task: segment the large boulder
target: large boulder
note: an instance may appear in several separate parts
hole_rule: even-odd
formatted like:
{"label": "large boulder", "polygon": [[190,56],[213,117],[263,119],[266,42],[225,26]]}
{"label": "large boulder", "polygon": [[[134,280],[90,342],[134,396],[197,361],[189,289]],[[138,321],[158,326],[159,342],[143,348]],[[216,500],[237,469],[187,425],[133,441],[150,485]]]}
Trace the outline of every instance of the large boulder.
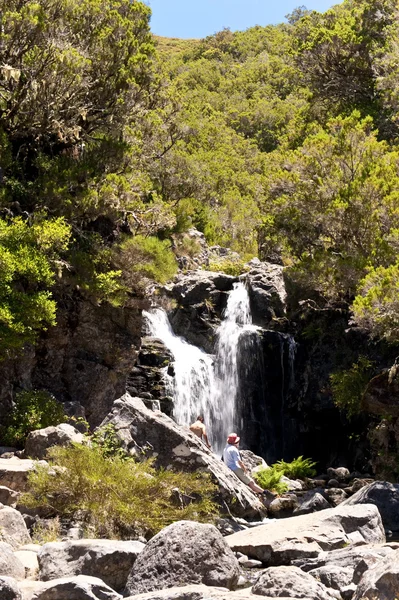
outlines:
{"label": "large boulder", "polygon": [[4,542],[0,542],[0,576],[5,576],[17,579],[23,579],[25,576],[25,569],[23,565],[19,559],[13,554],[13,548],[8,544]]}
{"label": "large boulder", "polygon": [[374,504],[378,509],[381,515],[382,521],[385,529],[393,531],[399,531],[399,484],[394,484],[382,481],[377,481],[363,487],[359,490],[355,494],[344,501],[340,506],[353,506],[359,504]]}
{"label": "large boulder", "polygon": [[251,268],[245,275],[245,279],[248,283],[249,293],[253,318],[255,324],[267,327],[274,318],[281,318],[285,316],[286,300],[287,296],[283,274],[285,270],[283,266],[266,262],[262,262],[255,258],[251,260],[248,264]]}
{"label": "large boulder", "polygon": [[229,468],[214,454],[209,450],[201,440],[186,428],[179,426],[170,418],[161,412],[147,409],[140,398],[133,398],[127,393],[114,402],[112,412],[107,416],[102,425],[110,423],[114,425],[116,433],[127,451],[143,456],[143,452],[149,457],[155,457],[157,467],[172,468],[190,472],[198,470],[210,473],[219,486],[220,500],[227,503],[233,514],[250,518],[263,516],[266,511],[264,506],[248,487],[239,480]]}
{"label": "large boulder", "polygon": [[16,580],[10,577],[6,577],[0,576],[0,596],[1,600],[22,600],[22,596],[18,584]]}
{"label": "large boulder", "polygon": [[396,550],[388,544],[383,545],[363,546],[350,548],[346,548],[320,553],[318,557],[301,560],[293,561],[295,565],[307,572],[327,587],[335,589],[344,594],[346,589],[356,586],[365,572],[376,565],[385,557],[390,556]]}
{"label": "large boulder", "polygon": [[25,445],[25,454],[31,458],[38,459],[46,459],[47,451],[51,446],[67,446],[74,442],[78,443],[82,443],[84,436],[70,424],[63,423],[57,426],[50,426],[46,428],[33,431],[27,437]]}
{"label": "large boulder", "polygon": [[8,506],[0,505],[0,524],[1,540],[9,544],[15,549],[30,542],[31,540],[29,533],[24,520],[20,512]]}
{"label": "large boulder", "polygon": [[17,503],[19,496],[20,498],[20,493],[14,490],[12,490],[6,486],[0,486],[0,504],[2,504],[15,507],[15,504]]}
{"label": "large boulder", "polygon": [[29,473],[33,468],[35,464],[34,460],[24,459],[20,459],[16,457],[13,457],[8,459],[0,458],[0,485],[11,489],[18,492],[22,492],[26,491],[28,483],[28,477]]}
{"label": "large boulder", "polygon": [[195,270],[181,275],[177,278],[172,290],[173,295],[180,305],[185,306],[189,306],[197,304],[210,299],[215,291],[220,291],[227,292],[232,290],[234,282],[239,280],[235,277],[223,273],[203,270]]}
{"label": "large boulder", "polygon": [[[256,600],[249,588],[238,590],[233,592],[224,588],[207,586],[202,584],[192,585],[180,586],[138,594],[125,598],[125,600]],[[284,598],[279,599],[284,600]]]}
{"label": "large boulder", "polygon": [[34,544],[29,544],[22,547],[18,550],[14,552],[14,556],[18,558],[21,562],[24,567],[25,571],[25,577],[30,578],[36,578],[38,574],[39,569],[38,560],[38,549],[41,547]]}
{"label": "large boulder", "polygon": [[227,303],[228,292],[233,289],[233,285],[239,278],[222,273],[199,270],[180,274],[168,291],[174,300],[177,300],[178,308],[171,312],[169,316],[174,332],[178,335],[182,336],[190,343],[202,348],[210,354],[214,351],[215,336],[224,309]]}
{"label": "large boulder", "polygon": [[283,596],[290,597],[312,598],[312,600],[333,600],[340,597],[337,593],[327,588],[321,583],[317,581],[310,575],[302,571],[298,567],[292,566],[282,566],[278,567],[270,567],[262,573],[252,588],[252,593],[256,595],[275,597],[279,597]]}
{"label": "large boulder", "polygon": [[304,495],[300,504],[294,511],[294,515],[298,515],[305,514],[327,509],[332,507],[331,505],[322,494],[314,490],[311,490]]}
{"label": "large boulder", "polygon": [[56,579],[48,582],[28,582],[20,586],[24,595],[24,600],[29,597],[29,600],[121,600],[122,596],[113,590],[100,579],[93,577],[80,575],[75,577],[69,577]]}
{"label": "large boulder", "polygon": [[[257,597],[253,595],[250,588],[242,589],[235,591],[230,591],[224,588],[216,587],[211,587],[203,585],[191,585],[176,587],[130,596],[124,600],[256,600]],[[289,597],[289,600],[297,600],[304,597],[300,596],[297,598]],[[279,596],[279,600],[288,600],[288,598]],[[270,597],[265,600],[271,600]]]}
{"label": "large boulder", "polygon": [[125,586],[130,571],[137,557],[146,545],[137,541],[128,541],[92,539],[82,539],[82,540],[46,543],[38,553],[39,569],[39,578],[43,581],[57,579],[61,572],[65,578],[80,575],[86,575],[100,578],[108,585],[116,591],[121,593]]}
{"label": "large boulder", "polygon": [[399,550],[396,551],[380,561],[372,568],[365,573],[362,578],[353,597],[353,600],[396,600],[399,596]]}
{"label": "large boulder", "polygon": [[368,543],[380,543],[385,542],[385,535],[380,515],[377,508],[372,505],[360,505],[343,507],[341,503],[338,507],[276,521],[230,535],[225,538],[231,549],[262,561],[266,565],[274,566],[279,565],[290,565],[294,559],[312,558],[317,557],[321,552]]}
{"label": "large boulder", "polygon": [[186,521],[179,521],[167,527],[152,538],[138,557],[131,571],[126,585],[125,596],[192,583],[223,587],[233,590],[238,581],[240,570],[237,559],[217,529],[212,525]]}

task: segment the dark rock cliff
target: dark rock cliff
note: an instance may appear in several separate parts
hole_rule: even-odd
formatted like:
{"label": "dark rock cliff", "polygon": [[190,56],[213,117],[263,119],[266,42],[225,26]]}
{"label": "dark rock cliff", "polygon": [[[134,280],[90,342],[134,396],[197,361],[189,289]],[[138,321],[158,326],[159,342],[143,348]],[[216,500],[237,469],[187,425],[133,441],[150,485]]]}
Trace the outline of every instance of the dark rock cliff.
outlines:
{"label": "dark rock cliff", "polygon": [[125,392],[127,376],[135,361],[139,347],[142,324],[142,312],[140,307],[123,309],[104,304],[99,306],[79,297],[58,303],[57,325],[44,334],[35,348],[29,347],[17,359],[0,362],[0,420],[8,412],[15,392],[21,389],[44,389],[52,393],[59,401],[71,403],[72,412],[82,406],[86,417],[91,425],[98,425],[110,409],[114,400]]}

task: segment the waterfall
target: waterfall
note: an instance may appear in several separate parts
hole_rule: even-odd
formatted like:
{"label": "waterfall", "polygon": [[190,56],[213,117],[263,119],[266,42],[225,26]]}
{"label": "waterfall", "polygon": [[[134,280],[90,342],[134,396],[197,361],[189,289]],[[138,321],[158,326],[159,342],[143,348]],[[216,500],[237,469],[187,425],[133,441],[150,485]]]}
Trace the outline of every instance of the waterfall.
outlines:
{"label": "waterfall", "polygon": [[216,437],[224,442],[227,434],[239,426],[239,419],[237,413],[237,398],[239,387],[239,376],[237,367],[239,338],[252,324],[248,292],[244,284],[240,282],[235,284],[229,295],[226,308],[223,315],[223,319],[217,332],[217,339],[215,363],[216,387],[214,395],[214,403],[217,408],[217,417],[212,427]]}
{"label": "waterfall", "polygon": [[199,414],[203,414],[208,436],[215,452],[221,455],[227,435],[241,422],[236,413],[236,404],[239,385],[237,363],[239,339],[244,331],[258,329],[252,325],[248,294],[244,284],[240,282],[235,284],[229,295],[227,305],[223,315],[223,319],[217,332],[217,342],[214,356],[209,355],[174,334],[165,312],[159,308],[144,313],[148,326],[149,334],[162,340],[174,357],[174,381],[166,380],[174,398],[174,407],[173,416],[180,425],[189,425]]}
{"label": "waterfall", "polygon": [[213,365],[213,358],[198,348],[186,342],[183,338],[176,336],[173,332],[167,316],[163,310],[158,308],[150,311],[142,311],[146,320],[149,334],[161,340],[174,356],[174,377],[172,378],[165,373],[165,382],[167,389],[174,398],[174,407],[173,416],[178,424],[187,425],[194,421],[197,415],[203,414],[206,423],[210,423],[213,415],[211,392],[215,387]]}

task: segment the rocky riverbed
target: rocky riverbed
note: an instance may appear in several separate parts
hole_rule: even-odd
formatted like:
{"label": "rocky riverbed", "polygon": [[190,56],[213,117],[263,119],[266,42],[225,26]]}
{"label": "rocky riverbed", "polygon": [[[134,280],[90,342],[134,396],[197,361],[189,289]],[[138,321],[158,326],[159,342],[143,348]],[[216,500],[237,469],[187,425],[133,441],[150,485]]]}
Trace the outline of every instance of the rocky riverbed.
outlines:
{"label": "rocky riverbed", "polygon": [[[148,409],[141,400],[125,394],[115,404],[103,423],[111,423],[131,453],[135,446],[146,447],[160,465],[190,470],[201,465],[218,483],[219,497],[231,510],[212,525],[181,520],[163,529],[148,541],[143,539],[121,540],[85,539],[83,529],[73,523],[63,528],[62,540],[41,545],[31,543],[30,527],[42,517],[19,504],[20,493],[27,489],[27,475],[37,461],[45,460],[47,449],[53,445],[79,441],[80,433],[67,424],[32,433],[25,452],[35,447],[35,459],[18,457],[11,449],[2,449],[0,461],[0,600],[157,600],[244,599],[259,595],[268,598],[308,598],[314,600],[359,600],[366,599],[393,600],[399,595],[399,543],[390,540],[399,530],[399,485],[376,481],[343,468],[331,469],[325,475],[305,481],[288,481],[291,491],[279,497],[271,497],[265,506],[199,439],[161,412]],[[244,450],[244,458],[252,467],[260,460]]]}

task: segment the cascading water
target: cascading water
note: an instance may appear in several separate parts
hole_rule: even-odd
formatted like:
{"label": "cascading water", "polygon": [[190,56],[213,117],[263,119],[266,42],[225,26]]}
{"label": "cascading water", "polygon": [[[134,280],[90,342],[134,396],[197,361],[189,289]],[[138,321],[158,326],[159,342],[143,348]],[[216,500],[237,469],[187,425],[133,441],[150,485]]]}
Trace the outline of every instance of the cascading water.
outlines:
{"label": "cascading water", "polygon": [[199,413],[204,415],[208,436],[215,452],[221,455],[227,435],[239,421],[236,411],[236,403],[239,386],[237,364],[239,339],[244,331],[257,329],[251,324],[251,319],[248,293],[243,283],[236,283],[230,293],[222,322],[217,333],[216,353],[214,357],[189,344],[182,338],[174,335],[165,312],[159,308],[144,313],[148,324],[149,334],[162,340],[174,357],[174,377],[172,382],[169,380],[174,399],[174,407],[173,416],[180,425],[189,425]]}
{"label": "cascading water", "polygon": [[166,314],[162,309],[154,309],[149,312],[143,311],[147,322],[149,334],[163,341],[174,357],[174,375],[173,379],[165,374],[165,383],[169,391],[174,398],[174,407],[173,416],[180,425],[187,425],[195,419],[197,415],[203,414],[206,422],[210,422],[213,410],[210,390],[215,389],[213,366],[213,358],[198,348],[186,342],[183,338],[176,336],[173,332]]}
{"label": "cascading water", "polygon": [[239,388],[239,376],[237,367],[239,338],[249,328],[253,329],[248,292],[243,283],[236,283],[229,295],[226,308],[224,312],[223,319],[217,333],[217,341],[215,363],[216,387],[213,400],[214,405],[218,407],[216,420],[212,425],[212,430],[216,438],[221,441],[222,448],[227,434],[235,429],[239,423],[239,415],[237,415],[237,396]]}

